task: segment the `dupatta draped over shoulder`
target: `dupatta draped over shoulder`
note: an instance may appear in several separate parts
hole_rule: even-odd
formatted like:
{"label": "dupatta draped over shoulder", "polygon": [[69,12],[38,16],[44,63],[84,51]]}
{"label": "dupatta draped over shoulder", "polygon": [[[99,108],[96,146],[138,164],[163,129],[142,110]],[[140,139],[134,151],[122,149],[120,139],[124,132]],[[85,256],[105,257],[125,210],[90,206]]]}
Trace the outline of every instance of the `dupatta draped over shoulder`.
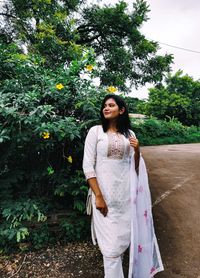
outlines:
{"label": "dupatta draped over shoulder", "polygon": [[144,160],[140,155],[139,171],[138,176],[134,170],[133,170],[135,166],[134,159],[131,159],[130,168],[130,186],[131,202],[132,206],[131,211],[132,214],[131,219],[131,242],[130,246],[129,269],[129,278],[146,278],[153,277],[157,273],[164,270],[158,245],[156,235],[155,235],[153,219],[152,214],[152,206],[148,180],[147,172]]}

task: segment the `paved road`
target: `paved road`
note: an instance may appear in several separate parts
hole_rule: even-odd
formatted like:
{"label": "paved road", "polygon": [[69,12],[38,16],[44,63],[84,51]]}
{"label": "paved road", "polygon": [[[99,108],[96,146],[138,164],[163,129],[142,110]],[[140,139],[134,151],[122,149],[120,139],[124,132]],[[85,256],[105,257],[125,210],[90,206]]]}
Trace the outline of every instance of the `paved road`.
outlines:
{"label": "paved road", "polygon": [[200,278],[200,144],[185,144],[183,145],[172,145],[145,147],[142,148],[142,153],[147,165],[152,196],[154,220],[156,231],[165,268],[165,271],[157,275],[156,278]]}

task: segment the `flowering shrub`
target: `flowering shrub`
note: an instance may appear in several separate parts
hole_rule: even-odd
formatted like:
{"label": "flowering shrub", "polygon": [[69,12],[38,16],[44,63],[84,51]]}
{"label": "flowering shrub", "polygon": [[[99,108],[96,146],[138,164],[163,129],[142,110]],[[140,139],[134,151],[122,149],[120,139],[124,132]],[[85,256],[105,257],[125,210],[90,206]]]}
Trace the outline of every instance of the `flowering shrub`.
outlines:
{"label": "flowering shrub", "polygon": [[[60,210],[77,211],[77,216],[85,212],[85,197],[87,193],[87,186],[82,173],[82,153],[85,136],[89,127],[98,121],[100,102],[106,92],[93,84],[92,80],[95,75],[94,64],[94,54],[89,50],[84,52],[81,59],[72,61],[67,65],[62,65],[54,71],[44,67],[42,58],[38,56],[21,54],[15,45],[5,46],[2,42],[1,46],[0,63],[5,70],[1,77],[0,100],[0,150],[1,154],[0,163],[0,201],[24,203],[24,200],[30,199],[34,200],[46,207],[45,214]],[[19,237],[19,231],[16,230],[16,241],[22,241],[29,237],[28,227],[23,226],[25,233],[24,237]],[[6,242],[5,235],[7,235],[7,244],[9,240],[9,230],[2,221],[0,229],[5,230],[3,242]],[[89,79],[81,78],[83,73],[91,75]]]}

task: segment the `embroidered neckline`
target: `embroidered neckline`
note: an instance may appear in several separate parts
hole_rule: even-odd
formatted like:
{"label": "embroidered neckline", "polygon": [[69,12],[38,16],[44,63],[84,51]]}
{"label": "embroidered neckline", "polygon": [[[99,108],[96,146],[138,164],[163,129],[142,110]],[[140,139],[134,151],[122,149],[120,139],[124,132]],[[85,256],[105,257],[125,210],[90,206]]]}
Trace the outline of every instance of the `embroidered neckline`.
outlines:
{"label": "embroidered neckline", "polygon": [[125,145],[123,135],[119,133],[115,132],[107,132],[108,140],[108,151],[107,155],[109,158],[116,159],[122,159],[124,155],[125,149]]}

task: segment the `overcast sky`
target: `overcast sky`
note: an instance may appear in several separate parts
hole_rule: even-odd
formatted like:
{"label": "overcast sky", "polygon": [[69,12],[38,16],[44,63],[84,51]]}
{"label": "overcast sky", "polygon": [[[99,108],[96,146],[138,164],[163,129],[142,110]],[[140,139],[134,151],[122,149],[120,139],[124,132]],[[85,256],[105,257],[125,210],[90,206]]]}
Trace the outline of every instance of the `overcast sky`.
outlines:
{"label": "overcast sky", "polygon": [[180,67],[185,73],[187,73],[192,76],[196,79],[200,79],[199,63],[200,65],[200,40],[199,34],[200,20],[200,0],[156,0],[149,0],[151,11],[149,14],[150,20],[143,26],[142,30],[146,36],[151,38],[157,41],[176,46],[197,51],[199,52],[199,53],[195,53],[174,48],[166,46],[167,45],[160,44],[162,53],[168,52],[174,54],[174,61],[173,70],[177,71]]}
{"label": "overcast sky", "polygon": [[[200,38],[199,34],[200,22],[200,0],[147,0],[150,7],[149,19],[143,26],[141,30],[142,32],[147,38],[163,43],[200,52]],[[161,54],[170,53],[174,55],[174,65],[172,65],[172,71],[175,72],[180,69],[186,74],[186,73],[196,79],[200,79],[200,53],[195,53],[178,49],[161,44],[160,45],[160,49],[158,53]],[[132,95],[142,98],[144,98],[148,96],[146,87],[138,90],[138,92]],[[103,0],[102,2],[107,4],[110,3],[114,4],[120,1],[117,0]],[[131,8],[134,0],[127,0],[127,2]]]}

